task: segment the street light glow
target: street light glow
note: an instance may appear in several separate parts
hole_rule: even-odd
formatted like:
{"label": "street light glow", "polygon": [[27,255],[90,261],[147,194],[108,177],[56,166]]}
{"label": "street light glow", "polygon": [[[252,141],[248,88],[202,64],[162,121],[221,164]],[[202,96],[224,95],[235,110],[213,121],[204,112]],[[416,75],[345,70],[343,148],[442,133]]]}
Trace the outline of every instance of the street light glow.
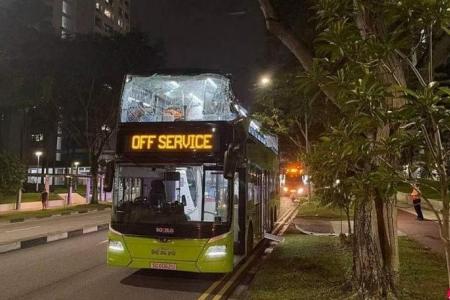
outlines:
{"label": "street light glow", "polygon": [[75,167],[78,167],[80,163],[77,161],[76,161],[73,163]]}
{"label": "street light glow", "polygon": [[265,75],[266,76],[262,76],[260,80],[260,84],[263,86],[267,86],[271,84],[271,78],[269,76]]}
{"label": "street light glow", "polygon": [[39,158],[43,153],[42,151],[37,151],[33,154],[35,154],[35,156]]}

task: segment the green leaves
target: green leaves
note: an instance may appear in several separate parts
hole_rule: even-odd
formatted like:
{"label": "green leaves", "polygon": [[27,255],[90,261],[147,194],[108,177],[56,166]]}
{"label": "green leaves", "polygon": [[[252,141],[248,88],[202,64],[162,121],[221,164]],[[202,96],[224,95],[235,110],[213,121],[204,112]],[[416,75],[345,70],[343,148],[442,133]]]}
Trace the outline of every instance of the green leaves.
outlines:
{"label": "green leaves", "polygon": [[0,197],[2,194],[5,195],[11,193],[16,193],[21,186],[22,186],[22,182],[25,178],[26,173],[26,169],[24,165],[15,157],[9,154],[0,152]]}

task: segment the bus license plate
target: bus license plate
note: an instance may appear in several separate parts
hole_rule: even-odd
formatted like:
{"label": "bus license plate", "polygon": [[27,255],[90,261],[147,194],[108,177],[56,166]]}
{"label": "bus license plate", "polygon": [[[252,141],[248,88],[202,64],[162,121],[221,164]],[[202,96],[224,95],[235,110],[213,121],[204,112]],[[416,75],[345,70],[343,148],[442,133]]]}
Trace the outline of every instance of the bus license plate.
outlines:
{"label": "bus license plate", "polygon": [[176,270],[176,264],[170,263],[151,263],[150,267],[151,269],[168,270]]}

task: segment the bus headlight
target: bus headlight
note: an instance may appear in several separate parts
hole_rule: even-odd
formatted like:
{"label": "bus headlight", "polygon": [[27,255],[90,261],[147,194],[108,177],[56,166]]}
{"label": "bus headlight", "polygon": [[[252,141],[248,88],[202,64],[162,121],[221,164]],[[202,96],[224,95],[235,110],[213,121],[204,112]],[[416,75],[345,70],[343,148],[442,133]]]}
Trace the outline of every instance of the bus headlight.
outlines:
{"label": "bus headlight", "polygon": [[118,252],[122,252],[124,251],[124,247],[121,241],[114,240],[110,240],[109,243],[108,249],[111,251]]}
{"label": "bus headlight", "polygon": [[218,258],[226,256],[226,246],[224,245],[217,245],[213,246],[210,246],[207,250],[205,254],[207,257],[212,258]]}
{"label": "bus headlight", "polygon": [[304,192],[304,187],[303,189],[302,187],[298,189],[297,192],[299,194],[303,194]]}
{"label": "bus headlight", "polygon": [[283,187],[283,191],[286,192],[288,191],[288,188],[287,187]]}

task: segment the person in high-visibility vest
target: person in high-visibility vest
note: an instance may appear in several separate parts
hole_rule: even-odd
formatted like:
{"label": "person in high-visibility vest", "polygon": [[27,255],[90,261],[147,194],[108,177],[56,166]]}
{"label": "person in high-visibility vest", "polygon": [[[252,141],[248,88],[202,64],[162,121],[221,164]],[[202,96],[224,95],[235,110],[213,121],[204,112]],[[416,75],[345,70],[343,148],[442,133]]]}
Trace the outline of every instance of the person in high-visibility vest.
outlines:
{"label": "person in high-visibility vest", "polygon": [[421,197],[420,193],[417,189],[417,186],[414,186],[412,191],[410,195],[411,198],[417,215],[417,219],[421,221],[424,220],[423,214],[421,208]]}

